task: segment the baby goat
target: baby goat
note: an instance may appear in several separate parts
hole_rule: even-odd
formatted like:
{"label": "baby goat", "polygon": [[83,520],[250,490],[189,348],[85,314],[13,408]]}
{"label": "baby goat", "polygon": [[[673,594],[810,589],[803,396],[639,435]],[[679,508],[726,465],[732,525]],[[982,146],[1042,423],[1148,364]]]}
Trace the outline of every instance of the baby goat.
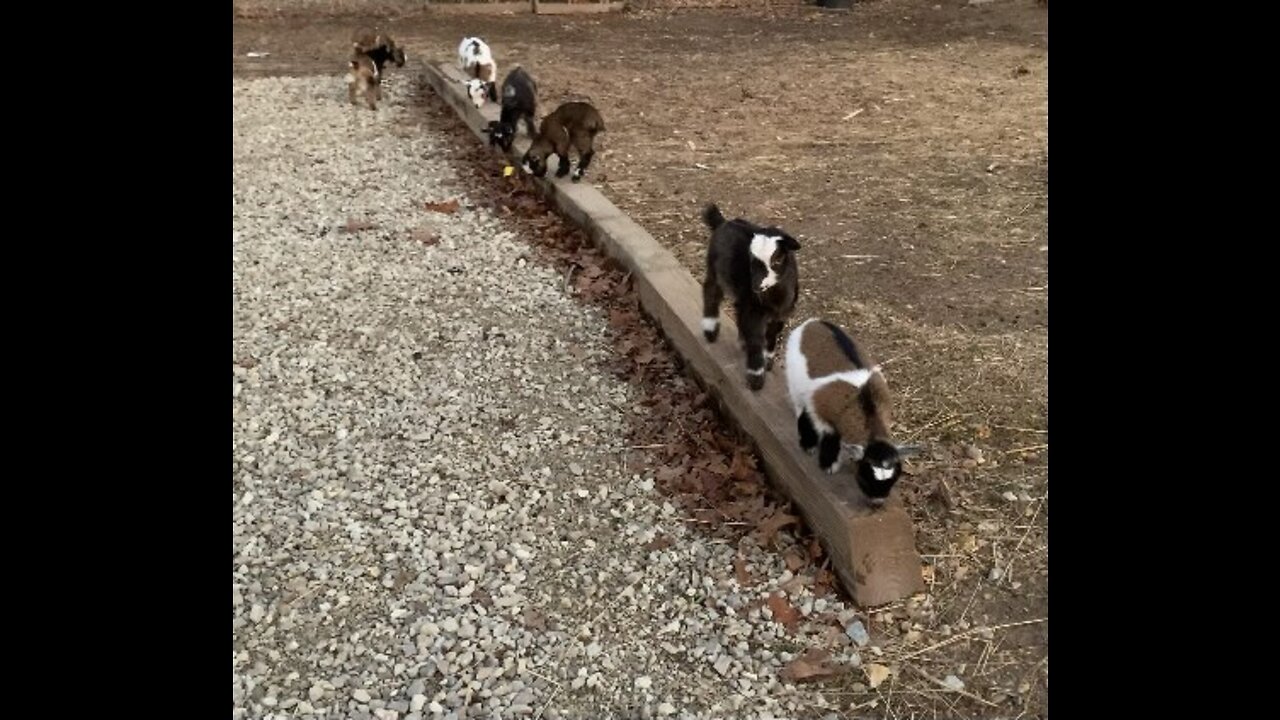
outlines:
{"label": "baby goat", "polygon": [[387,35],[366,30],[360,30],[355,33],[352,39],[354,55],[367,55],[375,64],[380,74],[389,60],[395,63],[397,67],[403,67],[406,60],[404,50],[396,45],[393,39]]}
{"label": "baby goat", "polygon": [[765,371],[771,368],[778,337],[795,306],[799,294],[798,271],[795,253],[801,247],[795,239],[777,227],[762,227],[740,218],[728,222],[714,203],[705,208],[702,219],[712,232],[707,254],[706,273],[703,283],[704,308],[702,326],[707,341],[715,343],[719,332],[719,308],[727,293],[733,297],[741,339],[746,353],[747,384],[755,392],[763,387]]}
{"label": "baby goat", "polygon": [[490,122],[487,128],[491,145],[497,145],[505,151],[509,151],[515,139],[519,121],[524,119],[529,137],[534,138],[536,134],[535,121],[536,117],[537,89],[536,81],[522,68],[517,66],[504,79],[502,86],[502,102],[499,120]]}
{"label": "baby goat", "polygon": [[381,75],[376,64],[367,54],[357,54],[349,61],[349,71],[346,78],[348,84],[349,100],[352,105],[357,104],[357,92],[362,93],[369,108],[376,111],[376,101],[381,100],[380,86],[381,82]]}
{"label": "baby goat", "polygon": [[459,66],[471,79],[466,82],[469,96],[477,108],[482,107],[486,99],[496,102],[498,98],[496,84],[497,68],[489,47],[484,41],[477,37],[469,37],[463,39],[458,49],[458,58]]}
{"label": "baby goat", "polygon": [[786,376],[789,393],[796,414],[800,445],[807,453],[818,447],[818,465],[827,473],[834,474],[840,469],[842,450],[857,463],[855,475],[858,486],[873,507],[882,504],[901,474],[901,459],[919,452],[919,447],[895,445],[891,440],[892,402],[888,387],[878,365],[872,365],[847,334],[835,324],[813,318],[805,321],[790,334],[786,348]]}
{"label": "baby goat", "polygon": [[542,121],[540,131],[534,138],[522,161],[522,168],[528,173],[540,178],[545,176],[548,157],[552,154],[559,156],[556,177],[564,177],[570,171],[570,159],[569,152],[571,148],[578,153],[579,163],[573,174],[572,181],[577,182],[583,177],[594,155],[594,139],[597,134],[605,131],[604,121],[598,111],[588,103],[575,101],[562,104]]}

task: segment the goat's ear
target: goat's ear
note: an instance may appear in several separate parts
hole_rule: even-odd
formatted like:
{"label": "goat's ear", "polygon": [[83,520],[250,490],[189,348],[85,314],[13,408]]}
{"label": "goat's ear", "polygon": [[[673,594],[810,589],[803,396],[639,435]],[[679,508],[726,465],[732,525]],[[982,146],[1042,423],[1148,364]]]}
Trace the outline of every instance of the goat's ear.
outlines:
{"label": "goat's ear", "polygon": [[789,235],[784,233],[780,244],[783,249],[787,251],[794,252],[800,250],[800,245],[796,239]]}
{"label": "goat's ear", "polygon": [[924,452],[924,448],[919,445],[912,444],[908,445],[901,445],[895,447],[900,458],[906,458],[916,456]]}

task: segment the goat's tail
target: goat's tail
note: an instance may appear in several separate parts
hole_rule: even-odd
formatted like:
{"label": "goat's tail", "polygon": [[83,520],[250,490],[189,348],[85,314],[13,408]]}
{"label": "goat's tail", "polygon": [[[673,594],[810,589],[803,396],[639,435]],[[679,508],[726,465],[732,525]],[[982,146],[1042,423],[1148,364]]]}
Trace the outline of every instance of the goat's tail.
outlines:
{"label": "goat's tail", "polygon": [[715,203],[707,205],[702,214],[703,221],[713,232],[725,223],[725,218],[718,207]]}

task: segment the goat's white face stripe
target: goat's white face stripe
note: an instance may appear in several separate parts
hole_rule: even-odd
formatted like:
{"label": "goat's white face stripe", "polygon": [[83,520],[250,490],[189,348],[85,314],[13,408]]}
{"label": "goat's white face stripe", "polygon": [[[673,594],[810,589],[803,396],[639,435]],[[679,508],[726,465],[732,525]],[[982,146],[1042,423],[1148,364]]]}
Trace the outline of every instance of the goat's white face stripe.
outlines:
{"label": "goat's white face stripe", "polygon": [[761,282],[759,290],[765,291],[777,284],[778,278],[770,263],[773,256],[777,249],[781,237],[756,234],[751,238],[750,251],[752,255],[765,265],[767,275]]}
{"label": "goat's white face stripe", "polygon": [[889,480],[893,475],[893,468],[873,467],[873,475],[876,480],[883,481]]}

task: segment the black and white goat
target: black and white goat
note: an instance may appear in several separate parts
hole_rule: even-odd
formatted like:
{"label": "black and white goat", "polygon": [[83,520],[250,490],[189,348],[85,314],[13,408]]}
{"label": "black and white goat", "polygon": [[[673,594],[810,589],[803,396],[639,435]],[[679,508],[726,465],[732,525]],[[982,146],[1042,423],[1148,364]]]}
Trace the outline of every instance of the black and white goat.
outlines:
{"label": "black and white goat", "polygon": [[719,310],[727,292],[733,298],[741,340],[746,354],[747,384],[753,391],[763,388],[765,371],[772,367],[778,337],[797,302],[799,292],[798,269],[795,254],[801,247],[792,236],[775,226],[762,227],[740,218],[728,222],[714,203],[704,208],[703,219],[712,232],[707,254],[706,273],[703,283],[703,307],[702,329],[708,342],[715,342],[719,332]]}
{"label": "black and white goat", "polygon": [[490,121],[486,131],[489,135],[491,145],[497,145],[505,151],[509,151],[516,137],[519,121],[524,119],[528,136],[532,139],[538,134],[536,128],[537,86],[536,81],[522,68],[518,66],[509,71],[502,84],[502,96],[500,118],[496,121]]}
{"label": "black and white goat", "polygon": [[496,82],[497,68],[489,46],[479,37],[466,37],[460,44],[458,50],[458,59],[459,67],[469,78],[466,82],[468,96],[477,108],[482,107],[486,99],[495,103],[498,99]]}
{"label": "black and white goat", "polygon": [[786,346],[786,376],[789,394],[796,414],[800,445],[807,453],[817,448],[819,466],[830,475],[838,472],[845,457],[856,462],[855,475],[858,486],[873,506],[882,504],[901,475],[901,459],[919,452],[918,446],[898,446],[891,440],[892,399],[880,367],[871,363],[845,331],[829,322],[812,318],[802,323],[789,335]]}
{"label": "black and white goat", "polygon": [[394,62],[397,67],[403,67],[406,61],[406,57],[403,48],[399,47],[389,35],[374,32],[366,29],[362,29],[355,32],[352,38],[353,50],[354,55],[367,55],[374,63],[380,75],[388,61]]}

